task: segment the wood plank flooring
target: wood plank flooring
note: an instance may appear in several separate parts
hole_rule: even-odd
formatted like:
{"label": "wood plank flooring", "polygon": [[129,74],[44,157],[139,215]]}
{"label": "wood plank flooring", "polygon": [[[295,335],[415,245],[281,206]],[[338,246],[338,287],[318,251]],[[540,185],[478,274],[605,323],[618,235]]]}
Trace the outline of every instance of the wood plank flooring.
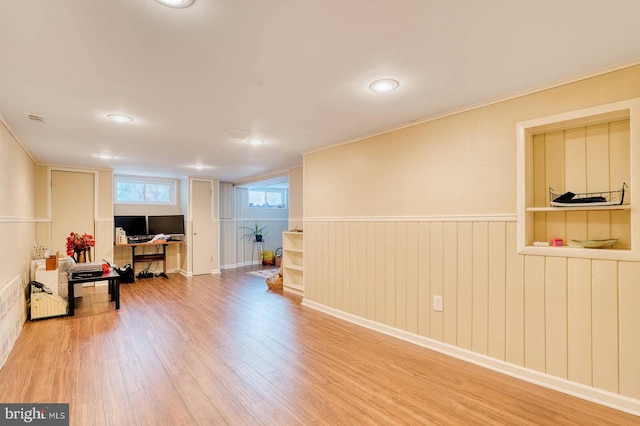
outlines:
{"label": "wood plank flooring", "polygon": [[253,425],[341,424],[458,425],[615,425],[640,424],[637,417],[529,384],[333,318],[300,305],[300,297],[268,291],[263,279],[245,274],[247,267],[211,276],[156,278],[121,285],[121,309],[116,312],[107,300],[106,288],[86,289],[75,316],[27,322],[0,376],[0,402],[69,402],[71,425]]}

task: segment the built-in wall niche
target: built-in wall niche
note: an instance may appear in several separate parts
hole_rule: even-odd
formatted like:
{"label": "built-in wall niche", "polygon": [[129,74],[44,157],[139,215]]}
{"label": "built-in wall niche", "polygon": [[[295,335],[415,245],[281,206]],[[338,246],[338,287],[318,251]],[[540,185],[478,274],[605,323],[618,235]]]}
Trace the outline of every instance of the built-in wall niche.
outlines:
{"label": "built-in wall niche", "polygon": [[[639,196],[633,197],[633,189],[640,190],[640,147],[638,125],[640,117],[640,98],[628,100],[517,123],[518,252],[522,254],[627,260],[640,260]],[[555,195],[567,193],[584,194],[625,190],[623,202],[610,205],[584,204],[568,206],[552,206],[550,187]],[[601,248],[584,248],[586,241],[595,245],[604,240],[616,241]],[[553,240],[562,240],[563,246],[552,246]],[[604,194],[613,197],[619,194]]]}

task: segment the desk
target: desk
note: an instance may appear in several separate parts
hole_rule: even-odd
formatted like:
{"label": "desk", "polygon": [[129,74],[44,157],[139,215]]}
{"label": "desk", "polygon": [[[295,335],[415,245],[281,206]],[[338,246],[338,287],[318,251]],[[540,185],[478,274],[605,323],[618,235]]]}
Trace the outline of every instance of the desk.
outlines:
{"label": "desk", "polygon": [[68,280],[68,298],[69,316],[74,316],[75,310],[75,299],[74,288],[75,284],[81,283],[101,281],[108,281],[108,290],[111,297],[111,301],[115,301],[115,308],[120,310],[120,275],[111,268],[108,273],[103,273],[101,276],[91,277],[71,278],[71,274]]}
{"label": "desk", "polygon": [[[162,242],[158,241],[159,242],[147,242],[123,244],[115,244],[119,247],[131,247],[132,265],[134,276],[136,276],[136,268],[135,266],[136,262],[158,261],[162,261],[163,265],[163,273],[166,278],[166,249],[169,244],[182,244],[182,241],[166,241]],[[162,246],[162,252],[136,254],[136,248],[141,246],[144,247],[152,247],[157,248],[158,246]]]}

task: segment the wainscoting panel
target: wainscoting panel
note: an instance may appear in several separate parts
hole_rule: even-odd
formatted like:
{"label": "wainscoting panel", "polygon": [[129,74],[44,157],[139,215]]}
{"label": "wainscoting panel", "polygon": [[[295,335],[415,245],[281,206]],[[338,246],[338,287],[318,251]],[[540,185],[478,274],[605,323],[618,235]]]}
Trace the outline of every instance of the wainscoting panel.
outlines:
{"label": "wainscoting panel", "polygon": [[[629,398],[640,404],[640,284],[640,263],[572,258],[516,255],[516,218],[507,217],[502,220],[462,217],[458,219],[416,218],[363,219],[317,218],[305,220],[305,301],[462,349],[537,372]],[[443,296],[443,312],[434,310],[433,296]]]}
{"label": "wainscoting panel", "polygon": [[506,238],[505,257],[506,279],[505,283],[506,287],[505,300],[506,300],[505,315],[505,360],[510,363],[520,366],[524,366],[525,353],[524,352],[525,345],[524,332],[524,308],[525,304],[524,291],[524,256],[517,255],[516,249],[515,251],[517,237],[516,232],[516,227],[510,223],[506,223]]}
{"label": "wainscoting panel", "polygon": [[17,275],[5,283],[0,283],[0,311],[2,320],[0,323],[0,369],[4,365],[21,331],[26,320],[27,314],[25,292],[21,276]]}
{"label": "wainscoting panel", "polygon": [[592,346],[593,368],[593,387],[604,389],[617,393],[619,376],[618,365],[618,313],[617,274],[617,262],[605,260],[593,260],[592,265],[592,326],[593,342]]}
{"label": "wainscoting panel", "polygon": [[567,279],[567,338],[568,379],[580,383],[590,386],[592,385],[592,358],[591,354],[592,340],[592,312],[591,307],[592,303],[591,288],[591,262],[587,259],[578,259],[572,258],[568,260]]}
{"label": "wainscoting panel", "polygon": [[619,269],[619,341],[620,373],[619,390],[620,394],[632,395],[640,399],[640,339],[638,335],[638,329],[640,325],[640,307],[638,303],[640,299],[640,263],[634,262],[620,262]]}

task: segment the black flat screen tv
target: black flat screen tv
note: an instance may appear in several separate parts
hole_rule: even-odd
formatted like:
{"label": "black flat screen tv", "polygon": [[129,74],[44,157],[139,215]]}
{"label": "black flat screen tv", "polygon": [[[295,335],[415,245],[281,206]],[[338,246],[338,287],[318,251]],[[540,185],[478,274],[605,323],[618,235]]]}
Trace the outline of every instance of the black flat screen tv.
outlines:
{"label": "black flat screen tv", "polygon": [[158,216],[148,216],[148,225],[149,235],[165,234],[166,235],[184,235],[184,215],[162,215]]}
{"label": "black flat screen tv", "polygon": [[114,227],[116,228],[120,227],[124,229],[127,236],[144,236],[148,235],[146,217],[144,216],[114,216]]}

